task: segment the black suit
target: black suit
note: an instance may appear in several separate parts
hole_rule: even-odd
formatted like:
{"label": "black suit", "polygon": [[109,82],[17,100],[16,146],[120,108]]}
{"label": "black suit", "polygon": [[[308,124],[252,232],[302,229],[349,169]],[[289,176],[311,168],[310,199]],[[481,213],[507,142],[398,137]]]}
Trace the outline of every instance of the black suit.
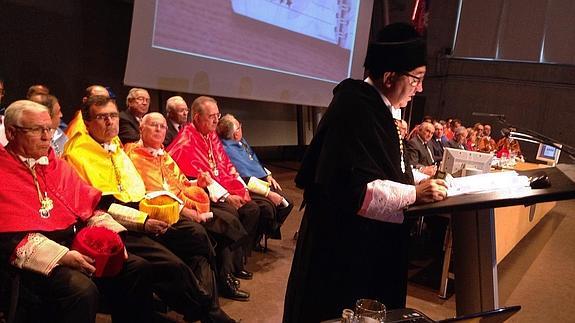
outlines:
{"label": "black suit", "polygon": [[120,111],[119,119],[120,117],[119,124],[119,133],[118,135],[122,143],[124,144],[140,140],[140,133],[139,128],[140,124],[134,115],[128,110]]}
{"label": "black suit", "polygon": [[406,143],[406,147],[405,156],[408,163],[413,166],[418,168],[424,166],[430,166],[434,164],[434,160],[430,154],[430,151],[420,138],[419,135],[417,135]]}
{"label": "black suit", "polygon": [[457,149],[466,150],[464,144],[460,144],[453,139],[447,142],[446,148],[452,148]]}
{"label": "black suit", "polygon": [[[168,147],[170,143],[174,140],[178,133],[179,132],[174,125],[172,121],[167,118],[166,117],[167,123],[167,130],[164,142],[163,143],[164,147]],[[182,127],[182,125],[179,126]]]}
{"label": "black suit", "polygon": [[429,146],[432,152],[435,162],[441,161],[443,157],[444,148],[440,138],[438,139],[434,137],[428,142],[428,146]]}

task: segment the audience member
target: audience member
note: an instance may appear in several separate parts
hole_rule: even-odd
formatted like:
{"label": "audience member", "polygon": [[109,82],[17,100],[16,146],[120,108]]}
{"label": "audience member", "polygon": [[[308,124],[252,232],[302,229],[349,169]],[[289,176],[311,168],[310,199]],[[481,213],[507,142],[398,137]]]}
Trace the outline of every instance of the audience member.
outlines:
{"label": "audience member", "polygon": [[27,99],[31,99],[33,95],[46,95],[50,94],[50,91],[48,87],[44,85],[40,84],[36,84],[31,86],[30,86],[27,91],[26,96]]}
{"label": "audience member", "polygon": [[[141,140],[135,143],[126,144],[125,150],[142,176],[147,192],[154,191],[167,190],[177,195],[185,203],[181,211],[181,215],[203,224],[208,232],[213,236],[217,243],[216,255],[218,259],[219,284],[222,291],[222,296],[238,300],[247,300],[250,294],[239,289],[239,282],[231,276],[232,269],[228,266],[234,262],[228,248],[237,246],[247,237],[247,233],[239,220],[236,212],[227,212],[223,209],[213,209],[213,219],[207,219],[204,214],[210,210],[210,203],[208,195],[198,185],[205,187],[211,179],[208,174],[201,174],[195,184],[188,180],[169,154],[165,153],[162,146],[167,127],[165,118],[159,113],[153,112],[144,116],[140,127],[141,133]],[[221,264],[228,264],[222,271]]]}
{"label": "audience member", "polygon": [[477,151],[477,149],[478,131],[473,128],[468,128],[467,131],[467,136],[466,140],[465,145],[466,150],[473,151]]}
{"label": "audience member", "polygon": [[127,109],[120,112],[119,132],[118,136],[123,144],[139,141],[140,137],[139,127],[143,116],[149,111],[150,97],[147,90],[140,88],[131,88],[127,96],[126,103]]}
{"label": "audience member", "polygon": [[166,107],[167,125],[168,127],[165,139],[163,144],[166,148],[171,143],[178,133],[181,127],[188,122],[188,117],[189,109],[184,99],[180,96],[173,96],[168,99],[166,103]]}
{"label": "audience member", "polygon": [[444,137],[444,129],[443,125],[439,122],[435,122],[433,126],[434,126],[434,131],[432,139],[428,142],[431,149],[433,156],[435,163],[441,162],[443,158],[444,146],[442,140]]}
{"label": "audience member", "polygon": [[[421,124],[418,124],[411,130],[407,138],[409,140],[413,139],[419,131],[419,128]],[[433,117],[428,115],[427,115],[423,117],[422,122],[427,122],[433,124],[434,122]]]}
{"label": "audience member", "polygon": [[407,288],[407,247],[409,228],[403,217],[403,208],[415,202],[430,202],[444,199],[446,195],[445,183],[441,180],[427,180],[415,185],[411,168],[405,163],[393,111],[405,107],[415,94],[422,91],[425,72],[425,46],[413,27],[407,24],[397,23],[386,26],[377,36],[377,41],[370,44],[365,62],[368,77],[364,80],[343,80],[334,90],[334,97],[322,120],[306,154],[296,179],[298,187],[303,188],[305,209],[286,293],[283,322],[317,322],[338,317],[344,308],[352,308],[358,298],[378,299],[390,309],[405,307]]}
{"label": "audience member", "polygon": [[48,108],[52,121],[52,127],[55,131],[52,137],[51,142],[51,146],[54,150],[57,156],[61,156],[63,152],[64,146],[68,139],[68,138],[64,132],[59,126],[61,121],[62,116],[61,108],[58,101],[56,97],[49,94],[33,94],[29,99],[34,102],[38,103]]}
{"label": "audience member", "polygon": [[96,269],[94,259],[69,248],[78,228],[85,226],[103,226],[115,232],[123,232],[125,228],[112,219],[108,214],[96,209],[101,192],[82,181],[68,164],[55,156],[49,146],[54,128],[52,119],[47,108],[31,101],[19,100],[10,105],[6,111],[6,131],[9,142],[5,148],[0,147],[0,158],[2,165],[0,175],[7,184],[0,193],[0,208],[4,211],[0,223],[0,253],[2,268],[9,262],[19,269],[21,283],[36,294],[48,305],[48,310],[41,313],[27,313],[37,320],[55,322],[95,322],[101,291],[108,299],[114,322],[151,322],[152,313],[151,308],[152,292],[144,278],[147,268],[146,260],[127,253],[127,261],[119,275],[109,278],[90,279]]}
{"label": "audience member", "polygon": [[483,152],[492,152],[496,151],[497,147],[497,145],[495,141],[491,136],[491,127],[489,124],[485,124],[484,127],[484,133],[483,137],[479,140],[478,147],[478,151]]}
{"label": "audience member", "polygon": [[[187,320],[217,320],[230,321],[229,317],[220,309],[217,300],[213,274],[208,259],[213,251],[207,234],[202,226],[188,219],[180,217],[176,223],[169,225],[164,221],[152,218],[139,211],[136,216],[110,211],[117,220],[131,231],[126,242],[127,248],[153,264],[158,274],[153,277],[159,280],[154,285],[156,293],[173,309],[183,314]],[[126,153],[117,145],[118,123],[119,113],[114,100],[103,96],[90,96],[81,109],[87,132],[76,133],[69,141],[65,148],[64,157],[86,181],[103,192],[103,202],[106,206],[116,203],[127,205],[140,202],[146,193],[144,182]],[[119,204],[113,204],[112,209],[117,210]]]}
{"label": "audience member", "polygon": [[[82,118],[81,106],[80,106],[75,113],[75,114],[65,130],[65,134],[68,138],[72,138],[76,132],[86,132],[85,124]],[[97,95],[109,97],[109,93],[107,89],[100,85],[91,85],[85,89],[84,94],[81,101],[82,106],[87,101],[89,97]]]}
{"label": "audience member", "polygon": [[405,141],[406,137],[408,130],[408,125],[406,121],[402,119],[400,120],[396,119],[395,121],[396,125],[398,128],[399,134],[401,139]]}
{"label": "audience member", "polygon": [[453,139],[449,140],[446,146],[444,147],[466,150],[465,143],[466,145],[467,134],[467,130],[464,126],[460,126],[456,128],[455,127],[454,132]]}
{"label": "audience member", "polygon": [[406,143],[405,157],[407,162],[412,166],[428,176],[433,176],[438,168],[434,165],[435,161],[429,143],[434,135],[434,127],[430,122],[424,121],[419,125],[417,134],[416,134]]}
{"label": "audience member", "polygon": [[[261,219],[265,221],[264,226],[265,234],[274,239],[281,239],[280,227],[283,223],[293,208],[293,204],[284,196],[278,193],[282,189],[270,172],[261,164],[256,154],[243,136],[242,125],[233,115],[228,114],[221,118],[218,124],[217,131],[227,154],[239,174],[248,185],[249,190],[252,186],[249,185],[250,181],[255,184],[256,181],[251,179],[252,177],[265,182],[267,187],[260,187],[264,191],[251,189],[252,193],[251,195],[254,200],[260,207]],[[264,196],[260,195],[264,192]]]}
{"label": "audience member", "polygon": [[473,127],[473,128],[476,132],[476,135],[478,140],[484,136],[484,126],[480,123],[475,123]]}
{"label": "audience member", "polygon": [[445,129],[444,130],[445,135],[448,140],[448,141],[452,140],[455,134],[455,129],[459,128],[462,125],[461,120],[457,119],[451,119],[451,122],[449,123],[449,127]]}
{"label": "audience member", "polygon": [[522,157],[521,149],[519,143],[516,139],[511,138],[510,134],[510,130],[508,128],[504,128],[500,131],[503,137],[497,141],[497,157]]}
{"label": "audience member", "polygon": [[259,206],[253,202],[243,183],[238,180],[238,174],[229,159],[216,132],[218,121],[221,115],[216,100],[210,97],[200,96],[194,100],[191,107],[192,111],[192,123],[185,126],[167,149],[185,175],[189,178],[197,178],[203,173],[207,173],[214,181],[208,188],[212,210],[222,209],[226,212],[237,213],[245,229],[248,233],[248,238],[241,247],[233,251],[227,249],[223,251],[233,252],[234,264],[223,264],[222,271],[229,273],[233,273],[236,278],[251,279],[253,274],[244,268],[245,259],[254,247],[260,216]]}

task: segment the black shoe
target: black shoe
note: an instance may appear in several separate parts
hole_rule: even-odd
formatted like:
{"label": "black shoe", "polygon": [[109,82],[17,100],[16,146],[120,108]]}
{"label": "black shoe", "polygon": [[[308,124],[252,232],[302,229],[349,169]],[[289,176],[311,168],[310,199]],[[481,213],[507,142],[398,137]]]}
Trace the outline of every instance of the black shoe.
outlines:
{"label": "black shoe", "polygon": [[246,280],[250,280],[253,279],[253,273],[250,272],[246,270],[239,270],[241,271],[234,272],[233,275],[234,276],[237,278]]}
{"label": "black shoe", "polygon": [[235,284],[232,275],[227,275],[226,279],[222,283],[220,287],[220,294],[222,297],[238,301],[248,301],[250,296],[248,292],[237,289],[239,288]]}

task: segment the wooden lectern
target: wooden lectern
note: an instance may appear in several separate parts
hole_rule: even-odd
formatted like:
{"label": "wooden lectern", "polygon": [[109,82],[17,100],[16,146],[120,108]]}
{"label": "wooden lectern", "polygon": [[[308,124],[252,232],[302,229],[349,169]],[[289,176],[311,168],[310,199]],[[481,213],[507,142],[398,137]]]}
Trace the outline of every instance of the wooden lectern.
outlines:
{"label": "wooden lectern", "polygon": [[495,229],[494,208],[518,205],[532,205],[538,203],[571,199],[575,198],[575,165],[560,164],[556,167],[526,171],[518,171],[520,175],[530,176],[542,172],[547,174],[551,183],[551,187],[543,189],[530,189],[514,192],[494,192],[456,196],[437,203],[411,206],[404,214],[409,217],[450,213],[452,217],[454,257],[454,270],[457,281],[455,287],[457,315],[470,314],[499,308]]}

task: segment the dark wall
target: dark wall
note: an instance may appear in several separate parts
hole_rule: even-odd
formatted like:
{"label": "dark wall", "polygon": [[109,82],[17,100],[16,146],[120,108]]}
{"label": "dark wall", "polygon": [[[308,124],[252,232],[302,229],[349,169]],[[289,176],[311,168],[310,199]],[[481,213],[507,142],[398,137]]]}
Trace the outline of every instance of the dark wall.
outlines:
{"label": "dark wall", "polygon": [[79,104],[85,88],[92,84],[100,84],[111,87],[118,96],[119,106],[123,106],[124,99],[129,89],[122,85],[129,41],[132,11],[132,5],[121,1],[60,0],[56,1],[15,1],[0,1],[0,77],[5,80],[6,95],[3,107],[15,100],[24,98],[27,89],[30,85],[39,83],[47,85],[53,94],[59,98],[64,114],[64,120],[69,121]]}

